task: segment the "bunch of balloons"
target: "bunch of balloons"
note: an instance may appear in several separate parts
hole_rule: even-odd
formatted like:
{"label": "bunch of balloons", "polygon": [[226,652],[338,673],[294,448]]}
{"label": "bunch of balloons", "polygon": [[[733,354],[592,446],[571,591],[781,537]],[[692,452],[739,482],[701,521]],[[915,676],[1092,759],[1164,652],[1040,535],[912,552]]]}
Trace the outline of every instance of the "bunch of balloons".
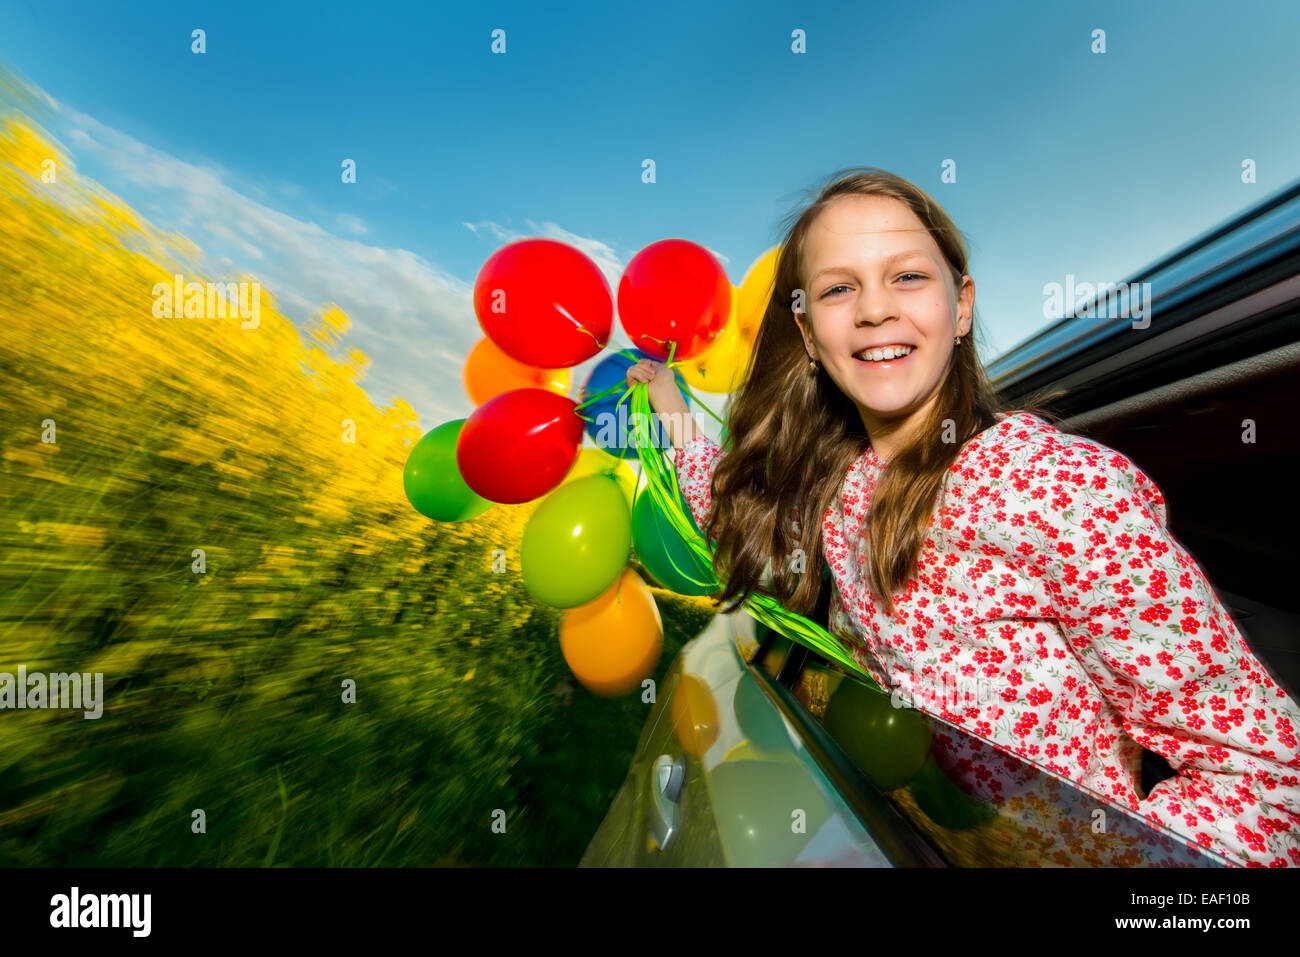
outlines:
{"label": "bunch of balloons", "polygon": [[[577,679],[592,692],[612,697],[635,691],[657,666],[662,649],[662,619],[645,581],[627,564],[632,554],[665,588],[686,595],[706,595],[719,590],[708,560],[685,542],[679,523],[690,512],[680,494],[675,525],[656,496],[648,495],[628,462],[672,452],[668,436],[652,417],[630,413],[626,370],[642,358],[669,361],[680,384],[706,392],[729,393],[743,385],[757,329],[769,297],[777,250],[771,249],[750,269],[740,290],[734,289],[717,259],[703,247],[683,239],[666,239],[647,246],[628,263],[617,289],[617,317],[635,348],[606,355],[592,370],[577,399],[569,397],[571,368],[600,354],[610,340],[615,304],[608,282],[590,258],[569,245],[549,239],[526,239],[503,246],[484,262],[474,285],[473,306],[485,337],[472,348],[465,363],[464,386],[477,408],[468,418],[445,422],[424,435],[408,455],[403,478],[408,501],[423,515],[443,523],[472,520],[496,503],[517,504],[541,500],[525,527],[520,552],[522,582],[535,599],[564,610],[558,634],[565,659]],[[585,434],[595,447],[581,448]]]}
{"label": "bunch of balloons", "polygon": [[[771,249],[750,268],[739,290],[731,285],[718,261],[705,248],[680,238],[656,242],[632,257],[617,287],[617,316],[635,348],[610,353],[594,366],[577,399],[569,397],[571,368],[599,355],[610,342],[615,304],[609,285],[592,260],[571,246],[542,238],[506,244],[485,262],[474,285],[474,307],[485,337],[468,353],[464,385],[477,410],[433,429],[414,446],[404,468],[407,499],[423,515],[441,522],[466,522],[497,504],[539,503],[525,527],[520,552],[522,581],[535,599],[564,610],[558,631],[563,656],[578,681],[595,694],[613,697],[633,692],[657,667],[663,647],[663,623],[649,587],[628,563],[632,553],[660,584],[683,595],[705,595],[719,590],[711,569],[711,552],[677,486],[667,436],[651,418],[646,388],[626,386],[626,370],[643,357],[668,362],[685,392],[729,393],[744,385],[757,331],[770,303],[778,249]],[[934,822],[964,831],[988,820],[987,805],[958,788],[940,766],[929,724],[920,712],[896,708],[832,635],[764,594],[745,601],[754,619],[864,677],[869,685],[843,680],[828,704],[823,722],[876,787],[887,792],[906,786]],[[780,838],[788,830],[785,805],[764,810],[762,794],[775,794],[792,778],[768,757],[785,755],[789,743],[783,724],[749,681],[733,701],[737,722],[747,739],[713,770],[713,787],[733,795],[745,814],[722,827],[733,857],[743,861],[758,846],[795,854],[805,838]],[[716,741],[721,720],[709,686],[696,675],[683,675],[671,702],[672,722],[684,749],[700,758]],[[813,794],[797,803],[808,809],[813,831],[830,813]],[[644,484],[639,484],[629,460],[638,460]]]}

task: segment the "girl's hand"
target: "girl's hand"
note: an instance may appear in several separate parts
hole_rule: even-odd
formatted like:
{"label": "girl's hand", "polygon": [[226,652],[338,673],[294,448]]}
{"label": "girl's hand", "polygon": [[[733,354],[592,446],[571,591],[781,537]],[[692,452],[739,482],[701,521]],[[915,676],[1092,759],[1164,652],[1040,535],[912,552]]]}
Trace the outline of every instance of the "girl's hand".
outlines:
{"label": "girl's hand", "polygon": [[675,393],[680,395],[673,373],[664,362],[643,359],[628,369],[626,378],[629,383],[648,383],[648,396],[653,406],[658,410],[664,399],[671,399]]}
{"label": "girl's hand", "polygon": [[681,448],[701,434],[689,409],[686,399],[678,385],[673,371],[666,363],[652,360],[641,360],[627,371],[626,378],[629,383],[646,383],[648,399],[656,416],[667,430],[674,447]]}

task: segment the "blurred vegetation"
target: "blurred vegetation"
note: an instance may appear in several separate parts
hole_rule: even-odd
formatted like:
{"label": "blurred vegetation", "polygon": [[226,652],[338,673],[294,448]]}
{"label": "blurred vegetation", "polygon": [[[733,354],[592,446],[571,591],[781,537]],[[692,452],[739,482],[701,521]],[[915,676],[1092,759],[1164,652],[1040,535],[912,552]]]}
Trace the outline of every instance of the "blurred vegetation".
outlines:
{"label": "blurred vegetation", "polygon": [[[327,305],[302,334],[262,292],[260,328],[242,330],[237,319],[154,319],[152,287],[179,272],[194,282],[255,278],[203,275],[193,243],[159,230],[76,172],[72,158],[40,127],[24,90],[0,73],[0,500],[0,672],[104,672],[104,714],[90,721],[78,710],[0,710],[0,864],[63,866],[575,865],[624,777],[649,707],[636,695],[612,701],[593,696],[572,681],[556,640],[559,611],[531,600],[518,575],[518,542],[534,505],[500,506],[465,524],[432,523],[410,508],[402,490],[402,463],[419,434],[414,411],[403,400],[378,410],[357,383],[369,360],[355,349],[338,358],[349,317]],[[667,630],[659,681],[675,654],[712,616],[711,602],[654,590]],[[191,833],[191,811],[205,810],[207,833]],[[507,834],[491,831],[494,810],[506,811]],[[357,684],[357,703],[342,703],[342,681]],[[492,572],[494,549],[507,553],[507,573]],[[192,571],[195,548],[206,553],[206,574]],[[355,422],[355,443],[345,441],[344,420]],[[51,159],[57,181],[41,181]]]}

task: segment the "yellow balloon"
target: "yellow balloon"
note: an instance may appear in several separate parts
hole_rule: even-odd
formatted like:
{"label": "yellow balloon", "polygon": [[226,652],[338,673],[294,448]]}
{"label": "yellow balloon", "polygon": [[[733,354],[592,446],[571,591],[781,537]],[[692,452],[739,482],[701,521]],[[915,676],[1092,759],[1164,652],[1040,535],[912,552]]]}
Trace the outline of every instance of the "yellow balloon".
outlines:
{"label": "yellow balloon", "polygon": [[736,320],[740,328],[748,332],[751,341],[756,334],[767,308],[773,289],[776,267],[780,249],[779,245],[771,248],[756,260],[748,270],[742,282],[739,292]]}
{"label": "yellow balloon", "polygon": [[599,448],[581,448],[573,466],[561,483],[566,484],[577,479],[600,473],[608,473],[615,479],[626,497],[630,510],[633,505],[638,482],[637,476],[628,461],[611,455]]}
{"label": "yellow balloon", "polygon": [[670,708],[674,731],[682,748],[695,757],[702,758],[704,754],[717,740],[721,728],[717,704],[707,684],[698,676],[684,673],[672,697]]}
{"label": "yellow balloon", "polygon": [[720,336],[707,351],[676,366],[689,386],[702,392],[718,394],[734,392],[744,384],[753,345],[752,336],[738,326],[734,306],[732,318]]}

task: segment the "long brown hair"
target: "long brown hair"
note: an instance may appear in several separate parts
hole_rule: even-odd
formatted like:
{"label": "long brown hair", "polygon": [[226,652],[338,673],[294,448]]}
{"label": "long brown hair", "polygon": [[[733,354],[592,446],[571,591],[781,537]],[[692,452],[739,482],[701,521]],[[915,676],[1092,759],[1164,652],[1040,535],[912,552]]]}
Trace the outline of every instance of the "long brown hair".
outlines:
{"label": "long brown hair", "polygon": [[[968,264],[965,244],[955,225],[932,198],[909,181],[880,169],[856,167],[834,173],[811,203],[787,215],[772,288],[751,357],[746,384],[733,395],[727,419],[732,447],[718,463],[712,481],[712,511],[704,535],[717,541],[713,569],[724,586],[716,600],[734,612],[753,591],[777,597],[787,609],[806,616],[815,608],[821,589],[822,519],[851,465],[871,445],[857,408],[822,369],[811,375],[809,359],[791,308],[797,291],[807,289],[804,244],[811,225],[835,198],[847,194],[890,197],[905,203],[928,229],[949,265],[959,289]],[[913,575],[948,471],[967,441],[996,423],[995,413],[1008,411],[992,388],[971,341],[981,326],[974,324],[966,342],[956,348],[930,414],[909,443],[897,451],[874,490],[862,548],[876,599],[893,615],[893,596]],[[799,523],[797,536],[791,521],[797,506]],[[770,588],[762,580],[770,569]]]}

